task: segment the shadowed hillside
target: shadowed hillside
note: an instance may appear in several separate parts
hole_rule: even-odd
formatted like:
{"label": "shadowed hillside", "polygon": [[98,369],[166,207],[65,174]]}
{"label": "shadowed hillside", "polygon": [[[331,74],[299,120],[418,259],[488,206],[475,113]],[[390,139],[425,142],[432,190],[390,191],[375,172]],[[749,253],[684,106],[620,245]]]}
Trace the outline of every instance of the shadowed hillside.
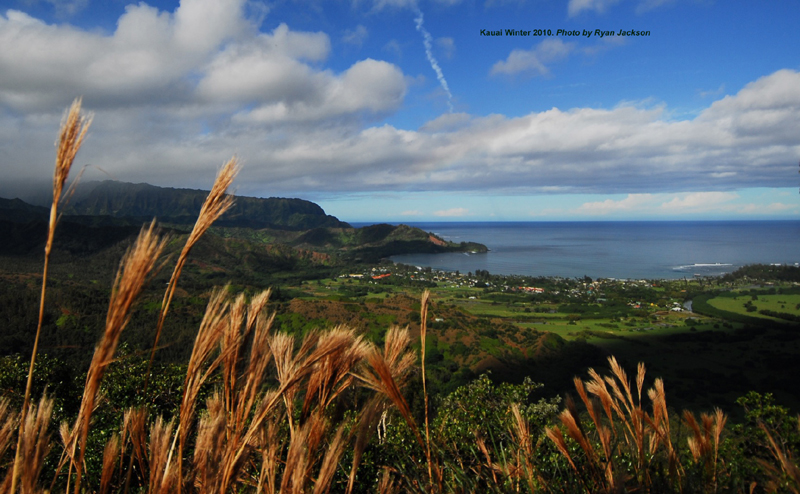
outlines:
{"label": "shadowed hillside", "polygon": [[[161,222],[193,225],[207,192],[202,190],[163,188],[143,183],[135,184],[113,181],[81,183],[65,213],[75,215],[105,215],[117,217],[136,217],[147,218],[158,217]],[[349,227],[349,225],[330,215],[326,215],[323,209],[315,203],[300,199],[237,197],[234,206],[217,222],[217,226],[303,230],[321,227]]]}

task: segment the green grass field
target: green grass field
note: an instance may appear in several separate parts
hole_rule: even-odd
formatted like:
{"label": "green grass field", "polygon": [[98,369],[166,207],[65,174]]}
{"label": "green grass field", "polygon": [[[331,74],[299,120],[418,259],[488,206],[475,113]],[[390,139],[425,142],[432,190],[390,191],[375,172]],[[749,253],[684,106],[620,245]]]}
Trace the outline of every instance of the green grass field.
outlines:
{"label": "green grass field", "polygon": [[[752,300],[751,296],[747,294],[743,294],[734,298],[730,297],[717,297],[713,298],[708,301],[709,305],[718,309],[749,316],[755,317],[759,317],[771,320],[779,320],[779,319],[764,315],[759,313],[758,310],[769,310],[796,315],[800,315],[800,294],[757,295],[757,300]],[[756,311],[748,312],[745,305],[749,302],[758,309]]]}

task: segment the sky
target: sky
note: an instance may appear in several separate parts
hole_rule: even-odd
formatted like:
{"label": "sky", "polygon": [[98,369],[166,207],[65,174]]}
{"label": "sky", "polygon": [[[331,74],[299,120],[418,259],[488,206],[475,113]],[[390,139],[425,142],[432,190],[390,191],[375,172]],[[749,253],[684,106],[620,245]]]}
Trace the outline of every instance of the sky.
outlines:
{"label": "sky", "polygon": [[243,162],[235,193],[261,197],[298,197],[319,203],[328,213],[350,222],[800,219],[800,22],[798,0],[304,0],[199,0],[130,2],[122,0],[0,0],[0,197],[23,196],[52,177],[55,136],[64,111],[77,96],[95,119],[73,170],[85,169],[82,181],[110,179],[172,187],[209,189],[218,168],[234,154]]}

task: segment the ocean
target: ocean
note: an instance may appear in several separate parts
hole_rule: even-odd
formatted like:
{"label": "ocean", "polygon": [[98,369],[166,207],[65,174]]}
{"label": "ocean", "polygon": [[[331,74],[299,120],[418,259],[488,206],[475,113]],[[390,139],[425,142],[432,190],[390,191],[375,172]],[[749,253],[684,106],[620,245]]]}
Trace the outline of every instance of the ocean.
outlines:
{"label": "ocean", "polygon": [[390,258],[396,262],[451,271],[472,272],[480,268],[494,274],[631,279],[677,279],[696,276],[715,276],[731,272],[741,266],[754,263],[799,265],[800,261],[800,221],[658,221],[654,222],[457,222],[409,223],[453,242],[472,241],[484,244],[491,250],[487,253],[475,254],[458,253],[398,255]]}

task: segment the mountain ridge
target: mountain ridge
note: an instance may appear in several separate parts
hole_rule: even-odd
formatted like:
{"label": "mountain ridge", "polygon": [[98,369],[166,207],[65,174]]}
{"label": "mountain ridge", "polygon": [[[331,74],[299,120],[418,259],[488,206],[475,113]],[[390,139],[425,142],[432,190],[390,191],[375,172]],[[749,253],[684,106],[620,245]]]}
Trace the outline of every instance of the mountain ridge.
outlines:
{"label": "mountain ridge", "polygon": [[[89,182],[78,186],[69,204],[64,211],[66,215],[75,215],[147,218],[157,217],[163,223],[193,224],[208,193],[202,190],[160,187],[145,183],[130,183],[107,180],[100,182]],[[217,221],[216,225],[226,227],[262,228],[296,230],[305,230],[322,227],[349,228],[349,224],[331,215],[327,215],[321,207],[313,202],[297,198],[261,198],[235,195],[236,199],[232,208]]]}
{"label": "mountain ridge", "polygon": [[[449,242],[421,229],[404,225],[378,224],[356,228],[325,212],[319,205],[303,199],[271,198],[264,199],[236,195],[234,206],[215,223],[211,233],[216,236],[241,240],[251,246],[244,250],[283,246],[292,250],[301,258],[315,252],[320,257],[336,257],[345,262],[374,262],[393,255],[409,253],[435,253],[461,251],[487,252],[487,248],[481,244]],[[142,183],[138,184],[105,181],[87,183],[77,188],[68,205],[62,207],[63,215],[58,232],[71,254],[90,255],[134,234],[142,224],[148,223],[155,217],[161,225],[176,231],[188,231],[193,225],[208,192],[200,190],[164,188]],[[43,244],[50,208],[28,204],[20,199],[0,199],[0,239],[0,254],[22,255],[36,253]]]}

